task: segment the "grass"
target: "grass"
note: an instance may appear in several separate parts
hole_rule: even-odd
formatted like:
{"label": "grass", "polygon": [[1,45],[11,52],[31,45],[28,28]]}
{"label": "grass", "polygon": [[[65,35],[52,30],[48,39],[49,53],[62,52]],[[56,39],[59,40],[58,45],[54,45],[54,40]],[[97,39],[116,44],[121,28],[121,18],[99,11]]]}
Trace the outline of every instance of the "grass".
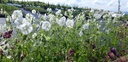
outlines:
{"label": "grass", "polygon": [[[6,10],[6,11],[10,16],[14,10],[18,10],[19,8],[14,6],[10,6],[6,4],[0,4],[0,9]],[[7,15],[6,13],[5,15]]]}

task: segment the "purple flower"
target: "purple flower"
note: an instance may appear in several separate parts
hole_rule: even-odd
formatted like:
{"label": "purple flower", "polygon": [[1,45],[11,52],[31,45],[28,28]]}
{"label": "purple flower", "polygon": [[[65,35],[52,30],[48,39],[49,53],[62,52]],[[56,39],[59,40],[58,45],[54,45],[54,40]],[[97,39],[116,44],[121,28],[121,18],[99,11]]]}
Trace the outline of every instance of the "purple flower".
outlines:
{"label": "purple flower", "polygon": [[8,35],[3,35],[4,38],[10,38],[12,36],[10,35],[6,34]]}
{"label": "purple flower", "polygon": [[117,53],[116,48],[112,47],[111,46],[110,50],[115,56]]}
{"label": "purple flower", "polygon": [[115,54],[114,56],[113,52],[109,52],[107,53],[110,59],[114,59]]}
{"label": "purple flower", "polygon": [[11,31],[8,31],[3,34],[3,38],[10,38],[13,31],[14,30],[9,30]]}
{"label": "purple flower", "polygon": [[116,57],[120,58],[120,54],[119,53],[115,55],[118,56]]}
{"label": "purple flower", "polygon": [[69,53],[70,56],[73,56],[75,52],[74,48],[73,50],[72,48]]}
{"label": "purple flower", "polygon": [[11,31],[8,31],[8,34],[12,34],[13,30],[9,30]]}

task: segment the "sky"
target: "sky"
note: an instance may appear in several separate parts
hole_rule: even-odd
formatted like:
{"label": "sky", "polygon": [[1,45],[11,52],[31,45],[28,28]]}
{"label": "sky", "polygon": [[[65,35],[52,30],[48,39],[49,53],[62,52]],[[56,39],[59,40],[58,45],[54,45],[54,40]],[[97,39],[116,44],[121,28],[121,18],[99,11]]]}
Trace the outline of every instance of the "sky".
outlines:
{"label": "sky", "polygon": [[[23,0],[26,1],[39,1],[52,4],[59,4],[72,6],[85,7],[93,8],[100,9],[108,10],[113,11],[118,11],[118,0]],[[121,11],[126,12],[128,12],[128,0],[120,0],[121,7]],[[22,0],[18,0],[20,1]]]}

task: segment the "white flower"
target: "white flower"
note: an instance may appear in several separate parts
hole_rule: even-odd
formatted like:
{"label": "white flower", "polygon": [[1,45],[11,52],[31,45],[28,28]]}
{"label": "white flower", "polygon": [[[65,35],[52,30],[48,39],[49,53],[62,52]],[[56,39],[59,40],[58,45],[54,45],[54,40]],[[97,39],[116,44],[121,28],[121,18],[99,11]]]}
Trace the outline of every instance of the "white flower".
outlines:
{"label": "white flower", "polygon": [[59,10],[56,12],[56,16],[57,15],[61,14],[61,10]]}
{"label": "white flower", "polygon": [[52,14],[49,14],[48,16],[49,18],[52,17],[56,17]]}
{"label": "white flower", "polygon": [[3,10],[2,7],[0,12],[2,15],[3,11]]}
{"label": "white flower", "polygon": [[55,16],[52,14],[50,14],[48,15],[50,23],[54,23]]}
{"label": "white flower", "polygon": [[64,15],[67,15],[67,12],[65,10]]}
{"label": "white flower", "polygon": [[28,13],[27,12],[26,16],[25,16],[27,21],[31,23],[32,23],[35,18],[32,14]]}
{"label": "white flower", "polygon": [[67,27],[72,28],[73,28],[74,24],[74,20],[67,19],[66,24]]}
{"label": "white flower", "polygon": [[63,18],[60,18],[60,20],[57,20],[57,22],[59,25],[60,26],[64,26],[66,22],[66,18],[65,17],[61,17]]}
{"label": "white flower", "polygon": [[31,26],[31,22],[30,24],[24,17],[23,22],[23,24],[19,26],[19,28],[23,34],[26,34],[24,35],[31,33],[33,29],[32,24]]}
{"label": "white flower", "polygon": [[34,33],[32,36],[32,38],[35,38],[37,35],[37,33]]}
{"label": "white flower", "polygon": [[42,29],[47,30],[45,31],[49,31],[51,27],[51,24],[47,21],[46,21],[42,23]]}
{"label": "white flower", "polygon": [[80,38],[83,34],[82,29],[79,33]]}
{"label": "white flower", "polygon": [[47,8],[47,11],[51,12],[53,10],[51,8]]}
{"label": "white flower", "polygon": [[20,10],[16,10],[12,13],[11,17],[12,15],[12,19],[14,19],[15,21],[15,19],[23,17],[22,11]]}
{"label": "white flower", "polygon": [[21,17],[19,18],[17,18],[14,22],[14,24],[18,29],[20,25],[23,24],[23,18]]}
{"label": "white flower", "polygon": [[87,24],[84,24],[82,28],[85,30],[85,29],[89,29],[89,23],[85,23]]}
{"label": "white flower", "polygon": [[34,8],[32,11],[33,14],[36,14],[36,10]]}
{"label": "white flower", "polygon": [[68,12],[71,12],[73,10],[69,9],[68,8]]}
{"label": "white flower", "polygon": [[94,14],[94,17],[98,19],[101,18],[102,15],[100,14]]}
{"label": "white flower", "polygon": [[6,22],[11,22],[11,18],[12,17],[8,16],[7,15]]}

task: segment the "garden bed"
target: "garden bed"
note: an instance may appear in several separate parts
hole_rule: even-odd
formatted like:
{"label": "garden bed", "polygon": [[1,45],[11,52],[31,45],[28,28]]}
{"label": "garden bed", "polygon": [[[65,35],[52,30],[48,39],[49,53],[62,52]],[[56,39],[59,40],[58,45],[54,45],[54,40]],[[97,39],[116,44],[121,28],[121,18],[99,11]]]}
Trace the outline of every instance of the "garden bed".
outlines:
{"label": "garden bed", "polygon": [[[69,10],[64,11],[68,13],[64,15],[69,16],[67,17],[63,16],[61,12],[63,10],[59,10],[54,14],[50,13],[50,12],[46,14],[39,14],[37,15],[41,18],[37,19],[35,19],[35,17],[30,14],[25,14],[25,18],[23,18],[23,16],[22,11],[18,10],[15,10],[11,16],[12,17],[7,19],[10,21],[7,21],[5,25],[0,26],[2,28],[6,29],[5,31],[1,29],[0,38],[0,61],[3,62],[7,61],[12,62],[62,62],[104,62],[107,60],[108,62],[112,62],[118,60],[120,57],[122,62],[123,61],[125,57],[126,61],[127,59],[126,55],[128,55],[128,23],[119,24],[121,23],[117,20],[119,20],[119,17],[112,17],[113,14],[108,13],[110,12],[92,11],[84,12],[80,13],[76,16],[73,16],[73,12],[70,8]],[[27,10],[31,9],[33,14],[36,14],[36,11],[30,8]]]}

